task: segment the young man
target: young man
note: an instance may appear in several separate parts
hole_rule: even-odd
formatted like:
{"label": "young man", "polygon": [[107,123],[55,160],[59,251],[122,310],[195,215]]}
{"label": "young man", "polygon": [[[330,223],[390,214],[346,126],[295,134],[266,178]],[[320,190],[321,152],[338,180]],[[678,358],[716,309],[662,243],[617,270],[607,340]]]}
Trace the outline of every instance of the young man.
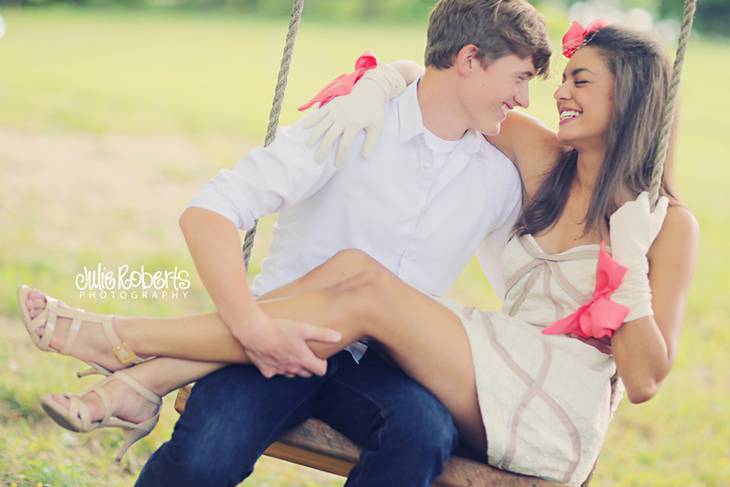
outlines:
{"label": "young man", "polygon": [[[527,83],[536,74],[545,73],[550,54],[544,23],[534,9],[523,0],[442,0],[436,4],[429,21],[425,76],[387,104],[383,130],[367,161],[353,151],[340,155],[341,163],[336,166],[334,150],[318,163],[303,121],[281,131],[270,147],[254,150],[229,171],[223,171],[206,185],[181,216],[181,225],[198,271],[221,316],[257,366],[229,366],[198,381],[170,440],[154,453],[140,475],[136,486],[236,485],[250,474],[259,455],[281,434],[314,415],[363,446],[360,462],[349,475],[346,486],[428,486],[439,476],[458,438],[451,416],[439,400],[360,342],[324,362],[311,353],[306,340],[333,340],[329,333],[307,324],[271,319],[260,310],[255,298],[294,281],[339,252],[351,248],[362,249],[414,287],[434,295],[444,294],[481,243],[490,280],[500,288],[495,251],[502,248],[521,207],[521,180],[511,162],[479,134],[496,132],[511,107],[528,105]],[[256,218],[279,211],[269,257],[249,290],[240,256],[238,229],[249,229]],[[388,91],[402,89],[402,78],[389,67],[369,71],[354,89],[376,89],[371,77]]]}

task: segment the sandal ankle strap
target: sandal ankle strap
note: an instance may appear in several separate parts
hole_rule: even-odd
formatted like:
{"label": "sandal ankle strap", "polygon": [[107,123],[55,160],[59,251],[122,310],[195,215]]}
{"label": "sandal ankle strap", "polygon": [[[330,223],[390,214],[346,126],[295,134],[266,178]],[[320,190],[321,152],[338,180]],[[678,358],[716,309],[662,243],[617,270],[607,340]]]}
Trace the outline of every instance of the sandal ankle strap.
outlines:
{"label": "sandal ankle strap", "polygon": [[143,362],[134,351],[130,349],[127,343],[122,341],[116,333],[113,326],[113,316],[107,316],[102,320],[103,330],[108,340],[112,346],[111,350],[119,362],[124,365],[137,364]]}

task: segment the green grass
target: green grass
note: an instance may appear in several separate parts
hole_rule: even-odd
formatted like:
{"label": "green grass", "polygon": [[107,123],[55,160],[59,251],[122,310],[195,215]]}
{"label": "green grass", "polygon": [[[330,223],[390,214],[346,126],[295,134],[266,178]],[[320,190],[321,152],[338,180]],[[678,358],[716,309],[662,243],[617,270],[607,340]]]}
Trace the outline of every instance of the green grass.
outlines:
{"label": "green grass", "polygon": [[[53,426],[38,407],[38,397],[50,391],[81,390],[72,374],[78,364],[72,360],[36,353],[17,320],[13,292],[19,282],[29,282],[70,302],[106,312],[170,315],[212,308],[200,282],[194,280],[190,298],[178,301],[97,301],[85,304],[71,293],[74,274],[99,262],[111,267],[125,263],[150,269],[194,268],[177,229],[176,216],[191,193],[219,167],[230,166],[250,145],[262,141],[287,22],[214,14],[0,9],[7,22],[7,34],[0,42],[0,244],[0,316],[0,391],[0,485],[99,485],[129,485],[146,456],[168,437],[176,416],[167,405],[161,426],[135,450],[135,457],[119,468],[110,461],[121,437],[114,432],[77,436]],[[726,246],[730,208],[727,201],[730,173],[727,162],[730,102],[722,80],[730,79],[730,45],[696,38],[689,49],[682,85],[677,176],[680,193],[701,224],[701,256],[691,292],[676,365],[655,399],[639,406],[623,402],[609,433],[593,483],[598,486],[730,486],[730,386],[729,382],[730,249]],[[424,38],[422,25],[368,25],[307,22],[306,14],[297,43],[282,119],[286,124],[297,117],[296,108],[329,79],[349,69],[362,50],[371,49],[383,59],[422,59]],[[265,459],[250,484],[262,486],[341,485],[341,481]],[[497,305],[474,261],[455,284],[452,295],[485,308]],[[553,80],[533,83],[531,111],[554,127],[557,121],[551,95],[557,83]],[[254,267],[266,252],[273,219],[266,219],[257,245]],[[554,34],[566,26],[563,17],[551,15]]]}

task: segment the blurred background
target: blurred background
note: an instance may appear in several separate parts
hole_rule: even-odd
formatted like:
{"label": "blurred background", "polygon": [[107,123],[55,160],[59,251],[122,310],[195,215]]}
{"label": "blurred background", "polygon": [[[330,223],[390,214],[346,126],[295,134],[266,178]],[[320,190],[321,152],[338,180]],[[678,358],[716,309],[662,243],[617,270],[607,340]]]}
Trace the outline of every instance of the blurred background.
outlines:
{"label": "blurred background", "polygon": [[[175,418],[169,395],[161,425],[117,466],[112,459],[122,434],[106,431],[77,436],[56,426],[42,414],[37,398],[50,391],[83,391],[98,379],[76,380],[77,360],[37,352],[26,335],[15,304],[15,288],[24,281],[74,305],[99,312],[172,316],[214,309],[194,271],[177,224],[179,213],[204,182],[263,141],[291,5],[288,0],[4,0],[0,2],[0,433],[0,485],[109,486],[131,485],[148,455],[170,435]],[[701,0],[684,70],[681,90],[676,177],[681,198],[696,214],[701,226],[701,253],[674,368],[654,400],[638,406],[623,401],[612,424],[592,486],[730,486],[730,304],[729,193],[730,73],[730,0]],[[434,2],[429,0],[307,0],[296,46],[281,123],[292,123],[299,115],[296,108],[336,75],[350,71],[358,54],[371,49],[381,60],[412,59],[422,63],[427,15]],[[626,0],[584,3],[532,2],[547,16],[555,53],[570,20],[588,21],[600,16],[655,33],[673,54],[682,4],[679,0]],[[75,287],[75,275],[100,264],[111,270],[121,265],[150,270],[186,269],[192,276],[191,292],[182,299],[82,298]],[[343,479],[270,459],[262,459],[247,486],[341,486]],[[492,310],[499,306],[474,260],[451,290],[452,298]],[[552,97],[565,62],[556,55],[551,80],[532,82],[530,112],[555,128],[558,120]],[[274,217],[263,219],[250,269],[255,273],[267,251]]]}

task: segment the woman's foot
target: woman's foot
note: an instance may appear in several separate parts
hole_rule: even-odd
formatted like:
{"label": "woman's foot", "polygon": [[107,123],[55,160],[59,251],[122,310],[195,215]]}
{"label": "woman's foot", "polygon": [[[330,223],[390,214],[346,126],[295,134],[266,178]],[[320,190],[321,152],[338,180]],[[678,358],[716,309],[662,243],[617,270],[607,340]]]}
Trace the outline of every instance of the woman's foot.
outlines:
{"label": "woman's foot", "polygon": [[[113,380],[99,386],[105,392],[110,403],[109,415],[136,424],[141,423],[151,418],[156,414],[158,406],[143,397],[123,381]],[[88,408],[91,422],[101,421],[105,414],[105,405],[99,394],[95,390],[91,390],[80,397],[82,401]],[[53,394],[49,396],[64,409],[68,409],[70,405],[70,398],[63,394]],[[126,371],[128,376],[134,377],[133,370]],[[137,379],[143,387],[145,383]]]}
{"label": "woman's foot", "polygon": [[[116,332],[119,324],[118,318],[107,315],[99,315],[76,308],[72,308],[61,301],[57,301],[45,295],[37,289],[21,288],[20,295],[25,298],[21,304],[25,309],[25,313],[34,323],[38,317],[38,322],[31,325],[26,323],[29,333],[34,334],[33,340],[39,347],[72,356],[88,363],[97,365],[109,371],[114,371],[122,369],[141,360],[123,343]],[[52,313],[58,314],[50,331],[46,326]],[[72,328],[72,316],[77,316],[80,324],[76,333]],[[45,337],[47,347],[39,346],[47,332],[51,333],[51,337]],[[100,317],[109,323],[106,331],[100,321]],[[43,315],[49,306],[49,301],[54,302],[53,309]],[[119,348],[118,352],[114,353],[114,348]]]}
{"label": "woman's foot", "polygon": [[81,396],[66,394],[56,394],[44,396],[41,401],[44,410],[58,425],[75,432],[88,432],[105,427],[122,428],[125,438],[115,461],[119,461],[129,447],[152,431],[158,422],[162,403],[160,395],[144,384],[145,372],[137,373],[134,367],[127,371],[118,371],[93,387],[91,391]]}

